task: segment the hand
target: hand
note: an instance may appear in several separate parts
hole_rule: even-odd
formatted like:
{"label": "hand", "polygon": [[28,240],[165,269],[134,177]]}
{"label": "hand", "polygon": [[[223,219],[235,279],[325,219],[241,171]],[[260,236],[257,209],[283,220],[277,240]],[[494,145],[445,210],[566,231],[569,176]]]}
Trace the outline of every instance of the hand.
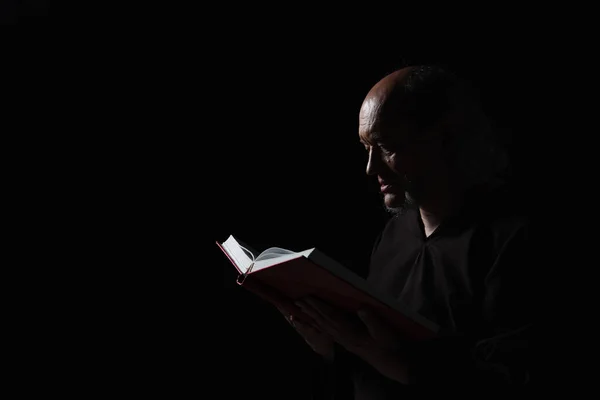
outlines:
{"label": "hand", "polygon": [[408,374],[409,360],[401,345],[402,341],[398,334],[368,310],[362,310],[357,313],[358,319],[329,305],[313,297],[308,297],[296,303],[304,312],[313,318],[319,330],[328,334],[335,341],[351,352],[355,354],[371,365],[386,377],[402,383],[409,383]]}
{"label": "hand", "polygon": [[296,318],[281,306],[277,306],[278,310],[282,313],[291,326],[300,334],[313,351],[325,358],[327,360],[332,361],[334,356],[334,342],[331,336],[321,331],[319,328],[312,324],[307,322],[303,322]]}
{"label": "hand", "polygon": [[245,285],[258,295],[273,305],[283,314],[286,319],[304,339],[314,351],[328,360],[332,360],[334,353],[334,341],[330,336],[323,332],[314,325],[313,321],[288,299],[279,295],[277,292],[257,282],[251,281],[246,281]]}

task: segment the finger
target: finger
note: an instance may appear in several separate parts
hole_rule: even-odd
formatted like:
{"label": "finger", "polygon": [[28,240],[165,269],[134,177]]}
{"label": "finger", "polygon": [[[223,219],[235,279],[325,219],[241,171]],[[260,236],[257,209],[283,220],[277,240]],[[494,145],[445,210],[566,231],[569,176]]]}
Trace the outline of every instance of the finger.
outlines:
{"label": "finger", "polygon": [[394,346],[398,344],[399,340],[399,336],[391,327],[369,310],[363,309],[356,312],[365,325],[371,337],[376,341],[387,346]]}
{"label": "finger", "polygon": [[314,308],[303,301],[297,301],[298,306],[306,313],[311,316],[316,323],[317,328],[322,332],[328,335],[334,340],[350,351],[354,352],[362,348],[369,339],[367,332],[357,331],[355,326],[347,323],[343,318],[336,321],[332,321],[326,318]]}
{"label": "finger", "polygon": [[301,300],[295,301],[295,305],[299,307],[302,312],[315,320],[315,322],[319,322],[323,320],[323,318],[319,312],[314,308],[305,302]]}
{"label": "finger", "polygon": [[285,316],[286,316],[290,313],[282,306],[277,304],[278,305],[275,305],[279,312]]}
{"label": "finger", "polygon": [[297,305],[292,303],[293,302],[277,302],[279,303],[275,303],[275,306],[281,314],[282,314],[287,318],[291,315],[299,316],[301,313],[301,311]]}
{"label": "finger", "polygon": [[296,322],[296,330],[302,337],[307,344],[316,352],[324,356],[331,358],[333,357],[333,339],[329,334],[324,333],[314,326],[300,322],[301,323]]}
{"label": "finger", "polygon": [[336,327],[328,320],[321,315],[317,310],[309,305],[303,301],[297,301],[296,304],[303,312],[313,319],[316,325],[322,332],[326,332],[334,337],[338,336]]}
{"label": "finger", "polygon": [[323,333],[319,328],[313,325],[301,322],[297,320],[294,320],[294,326],[299,333],[306,339],[311,338],[322,335]]}
{"label": "finger", "polygon": [[337,333],[336,337],[340,340],[342,335],[345,337],[344,340],[348,342],[358,343],[364,341],[368,334],[365,327],[356,317],[349,314],[349,313],[340,311],[324,301],[313,297],[308,297],[304,300],[310,304],[311,308],[320,314],[321,319],[327,321],[329,326],[334,327]]}
{"label": "finger", "polygon": [[293,318],[294,320],[293,314],[294,313],[290,312],[289,308],[278,306],[276,306],[278,310],[289,324],[293,326],[294,324]]}
{"label": "finger", "polygon": [[305,302],[317,312],[321,315],[321,317],[327,320],[332,324],[340,324],[340,319],[339,312],[334,308],[330,305],[323,301],[311,296],[304,298]]}
{"label": "finger", "polygon": [[312,296],[308,296],[302,299],[302,300],[307,303],[311,306],[316,309],[320,312],[327,315],[331,315],[336,313],[336,309],[332,306],[326,302],[316,297]]}
{"label": "finger", "polygon": [[285,315],[284,313],[284,316],[287,322],[294,327],[295,327],[296,322],[297,322],[294,318],[293,314],[289,314]]}

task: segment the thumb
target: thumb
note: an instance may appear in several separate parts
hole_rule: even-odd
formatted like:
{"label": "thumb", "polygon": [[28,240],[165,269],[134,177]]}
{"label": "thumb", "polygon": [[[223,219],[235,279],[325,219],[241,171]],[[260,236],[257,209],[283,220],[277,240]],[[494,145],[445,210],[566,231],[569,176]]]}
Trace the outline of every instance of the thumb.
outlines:
{"label": "thumb", "polygon": [[362,309],[357,312],[359,317],[363,322],[372,338],[383,345],[390,347],[393,347],[397,345],[399,340],[397,333],[387,324],[381,319],[375,315],[371,310]]}

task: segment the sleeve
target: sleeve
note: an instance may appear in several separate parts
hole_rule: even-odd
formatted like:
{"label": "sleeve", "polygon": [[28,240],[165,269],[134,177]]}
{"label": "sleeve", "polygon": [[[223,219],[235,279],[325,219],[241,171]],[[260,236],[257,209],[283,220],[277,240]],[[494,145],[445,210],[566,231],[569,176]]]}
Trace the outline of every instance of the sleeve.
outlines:
{"label": "sleeve", "polygon": [[476,331],[460,335],[444,336],[420,345],[413,350],[411,368],[411,382],[416,383],[460,385],[487,384],[526,384],[531,382],[533,363],[531,347],[534,336],[534,278],[528,228],[523,226],[505,244],[481,283],[482,293],[480,305],[481,325]]}

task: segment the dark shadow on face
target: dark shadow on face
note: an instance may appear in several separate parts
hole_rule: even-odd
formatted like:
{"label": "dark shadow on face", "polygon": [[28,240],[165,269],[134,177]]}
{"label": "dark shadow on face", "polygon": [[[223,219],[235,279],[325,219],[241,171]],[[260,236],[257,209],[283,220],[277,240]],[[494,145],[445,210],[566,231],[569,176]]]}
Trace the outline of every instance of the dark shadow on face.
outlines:
{"label": "dark shadow on face", "polygon": [[395,213],[404,208],[418,205],[427,195],[427,190],[435,181],[436,169],[441,167],[439,148],[431,140],[436,135],[429,135],[419,136],[410,131],[408,125],[383,127],[379,125],[380,130],[374,134],[367,131],[361,135],[362,140],[368,142],[372,148],[367,173],[377,176],[384,204],[387,210]]}

